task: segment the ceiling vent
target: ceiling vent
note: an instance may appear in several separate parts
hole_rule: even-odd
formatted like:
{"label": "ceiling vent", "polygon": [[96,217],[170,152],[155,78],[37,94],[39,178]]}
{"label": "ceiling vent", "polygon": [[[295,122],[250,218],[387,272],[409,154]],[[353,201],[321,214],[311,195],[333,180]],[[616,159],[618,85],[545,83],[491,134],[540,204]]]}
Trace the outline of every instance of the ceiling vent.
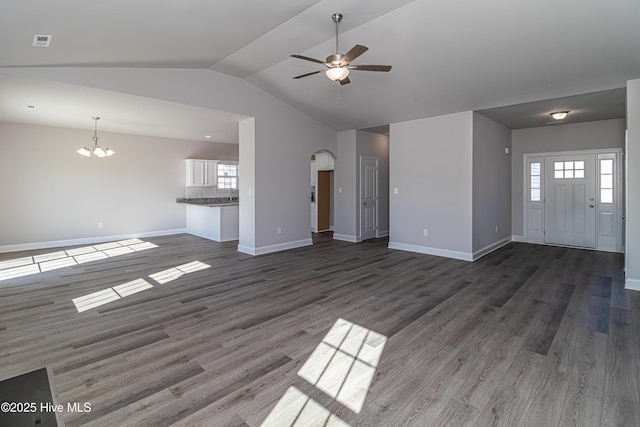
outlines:
{"label": "ceiling vent", "polygon": [[32,47],[49,47],[52,37],[52,35],[34,35]]}

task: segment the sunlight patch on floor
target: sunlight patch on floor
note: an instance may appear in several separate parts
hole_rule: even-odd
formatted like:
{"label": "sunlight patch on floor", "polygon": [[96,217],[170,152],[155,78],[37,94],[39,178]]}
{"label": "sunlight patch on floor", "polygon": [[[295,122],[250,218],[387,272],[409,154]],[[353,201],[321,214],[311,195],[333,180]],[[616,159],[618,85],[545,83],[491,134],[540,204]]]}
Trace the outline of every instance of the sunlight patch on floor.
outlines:
{"label": "sunlight patch on floor", "polygon": [[[142,278],[141,278],[73,299],[71,300],[79,313],[92,309],[117,300],[143,291],[147,289],[154,288],[152,284]],[[205,269],[211,266],[198,260],[173,268],[149,275],[150,278],[161,284],[174,280],[186,274]]]}
{"label": "sunlight patch on floor", "polygon": [[0,262],[0,281],[29,275],[93,261],[99,260],[153,248],[158,245],[135,238],[65,250],[8,260]]}
{"label": "sunlight patch on floor", "polygon": [[261,425],[263,427],[278,427],[289,426],[302,427],[315,426],[322,427],[326,426],[331,427],[349,427],[349,425],[320,404],[292,385],[285,393]]}
{"label": "sunlight patch on floor", "polygon": [[362,408],[387,338],[383,335],[343,319],[339,318],[299,371],[298,375],[353,411],[358,414]]}
{"label": "sunlight patch on floor", "polygon": [[[299,376],[356,414],[361,411],[386,343],[386,336],[341,318],[339,318],[330,329],[298,372]],[[291,386],[277,403],[262,424],[262,426],[334,426],[345,427],[350,425],[295,387]]]}
{"label": "sunlight patch on floor", "polygon": [[161,284],[163,284],[177,279],[183,275],[186,274],[204,269],[211,267],[206,264],[199,261],[194,261],[189,263],[185,264],[172,268],[156,273],[149,275],[150,278]]}

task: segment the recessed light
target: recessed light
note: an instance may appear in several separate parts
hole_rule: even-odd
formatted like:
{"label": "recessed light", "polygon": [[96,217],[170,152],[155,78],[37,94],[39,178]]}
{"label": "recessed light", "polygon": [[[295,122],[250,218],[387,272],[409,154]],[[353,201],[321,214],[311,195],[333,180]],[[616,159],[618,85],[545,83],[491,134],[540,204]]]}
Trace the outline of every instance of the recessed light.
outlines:
{"label": "recessed light", "polygon": [[34,109],[36,108],[35,105],[27,105],[27,108],[30,109]]}
{"label": "recessed light", "polygon": [[205,135],[205,138],[210,139],[211,137],[211,135]]}

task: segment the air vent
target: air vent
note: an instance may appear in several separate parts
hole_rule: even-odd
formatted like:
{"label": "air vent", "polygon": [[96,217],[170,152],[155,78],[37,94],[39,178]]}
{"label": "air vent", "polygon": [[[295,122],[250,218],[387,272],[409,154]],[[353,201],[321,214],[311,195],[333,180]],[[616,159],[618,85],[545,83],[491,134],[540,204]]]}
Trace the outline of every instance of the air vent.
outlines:
{"label": "air vent", "polygon": [[49,47],[52,37],[52,35],[34,35],[32,47]]}

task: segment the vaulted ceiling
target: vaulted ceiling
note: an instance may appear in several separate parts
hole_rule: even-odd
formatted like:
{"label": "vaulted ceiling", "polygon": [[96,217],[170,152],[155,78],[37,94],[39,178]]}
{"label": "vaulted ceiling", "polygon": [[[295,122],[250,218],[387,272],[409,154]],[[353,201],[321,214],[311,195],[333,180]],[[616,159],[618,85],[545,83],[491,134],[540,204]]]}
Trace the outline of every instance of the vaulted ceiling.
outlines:
{"label": "vaulted ceiling", "polygon": [[[0,100],[0,120],[32,122],[23,104],[44,102],[66,88],[59,83],[36,82],[2,73],[16,67],[69,66],[165,67],[209,69],[242,78],[337,130],[369,128],[412,119],[470,110],[491,110],[487,114],[509,126],[530,126],[526,117],[548,113],[538,110],[576,100],[575,96],[597,92],[607,95],[581,98],[583,109],[591,111],[588,120],[623,115],[624,91],[616,90],[625,86],[627,80],[640,78],[640,24],[640,2],[636,0],[577,0],[524,2],[509,0],[391,0],[267,0],[220,1],[198,0],[111,0],[106,2],[69,0],[3,0],[0,6]],[[215,133],[195,124],[198,108],[136,98],[136,108],[129,108],[124,94],[114,94],[87,88],[76,88],[67,99],[86,102],[104,95],[115,106],[100,115],[116,114],[129,119],[121,127],[116,123],[107,130],[148,134],[149,111],[175,108],[179,113],[168,113],[165,135],[200,140],[204,133]],[[394,68],[388,73],[353,71],[350,84],[341,86],[327,79],[322,73],[294,81],[293,76],[320,69],[324,66],[289,57],[294,53],[322,59],[335,52],[335,28],[330,16],[335,11],[345,15],[340,27],[340,50],[343,54],[356,43],[370,47],[356,62],[360,64],[390,64]],[[49,117],[47,124],[91,129],[92,121],[72,108],[59,108],[58,117]],[[233,142],[234,136],[226,129],[240,117],[219,112],[219,141]],[[31,47],[35,34],[52,35],[50,48]],[[517,111],[503,108],[519,104]],[[558,100],[544,105],[536,101]],[[614,103],[618,112],[610,113]]]}

